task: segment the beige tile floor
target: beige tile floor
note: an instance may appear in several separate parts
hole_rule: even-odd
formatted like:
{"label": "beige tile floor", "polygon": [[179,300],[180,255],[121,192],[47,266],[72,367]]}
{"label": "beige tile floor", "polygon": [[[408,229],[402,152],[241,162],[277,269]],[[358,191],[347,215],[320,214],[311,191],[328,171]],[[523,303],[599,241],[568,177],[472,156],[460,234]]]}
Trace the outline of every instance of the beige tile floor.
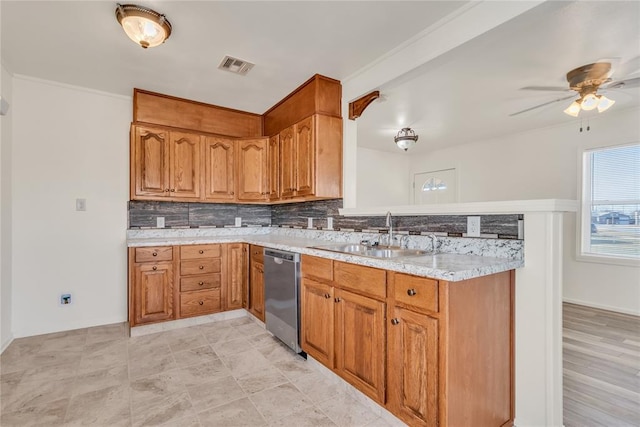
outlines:
{"label": "beige tile floor", "polygon": [[4,427],[15,426],[181,426],[361,426],[378,427],[389,426],[387,418],[380,418],[375,410],[353,397],[348,388],[318,370],[282,345],[249,317],[229,320],[137,337],[129,338],[124,323],[17,339],[0,355],[0,425]]}

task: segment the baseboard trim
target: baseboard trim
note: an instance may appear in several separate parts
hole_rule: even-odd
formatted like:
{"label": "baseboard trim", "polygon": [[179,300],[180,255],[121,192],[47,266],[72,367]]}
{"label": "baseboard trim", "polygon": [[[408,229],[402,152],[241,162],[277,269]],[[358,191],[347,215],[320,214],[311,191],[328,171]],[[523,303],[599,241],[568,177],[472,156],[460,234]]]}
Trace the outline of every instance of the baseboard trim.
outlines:
{"label": "baseboard trim", "polygon": [[584,301],[568,298],[563,298],[563,302],[585,306],[593,308],[611,311],[619,313],[632,315],[636,316],[640,316],[640,312],[638,311],[629,310],[611,306]]}
{"label": "baseboard trim", "polygon": [[0,354],[2,354],[8,347],[12,342],[14,339],[14,338],[13,334],[10,334],[7,340],[5,340],[0,347]]}

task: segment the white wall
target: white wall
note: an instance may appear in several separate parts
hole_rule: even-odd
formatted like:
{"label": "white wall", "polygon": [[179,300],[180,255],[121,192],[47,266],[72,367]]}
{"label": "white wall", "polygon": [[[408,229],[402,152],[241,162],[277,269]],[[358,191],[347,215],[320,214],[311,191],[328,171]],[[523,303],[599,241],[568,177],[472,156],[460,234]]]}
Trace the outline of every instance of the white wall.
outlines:
{"label": "white wall", "polygon": [[405,153],[392,153],[358,147],[357,152],[357,170],[356,193],[357,207],[363,207],[389,205],[402,205],[410,203],[410,179],[409,170],[410,156]]}
{"label": "white wall", "polygon": [[12,84],[12,74],[0,63],[0,96],[7,101],[10,105],[7,115],[0,117],[0,242],[0,352],[4,350],[10,343],[13,337],[12,332],[12,282],[11,253],[12,235],[11,212],[12,207],[11,194],[11,182],[12,114],[13,107]]}
{"label": "white wall", "polygon": [[[13,225],[13,334],[18,337],[124,321],[127,315],[126,234],[127,223],[129,126],[132,115],[130,98],[28,78],[16,75],[13,81],[13,157],[12,161]],[[73,305],[59,306],[60,294],[72,292]],[[75,198],[86,198],[86,212],[75,211]]]}
{"label": "white wall", "polygon": [[[458,168],[460,202],[538,199],[578,199],[579,155],[586,148],[608,146],[640,141],[639,109],[617,111],[613,109],[591,121],[591,131],[579,132],[579,120],[573,120],[567,124],[489,140],[476,142],[430,153],[422,157],[412,157],[410,169],[412,173],[456,164]],[[565,215],[564,280],[563,291],[565,300],[640,315],[640,268],[575,261],[576,238],[575,215]]]}

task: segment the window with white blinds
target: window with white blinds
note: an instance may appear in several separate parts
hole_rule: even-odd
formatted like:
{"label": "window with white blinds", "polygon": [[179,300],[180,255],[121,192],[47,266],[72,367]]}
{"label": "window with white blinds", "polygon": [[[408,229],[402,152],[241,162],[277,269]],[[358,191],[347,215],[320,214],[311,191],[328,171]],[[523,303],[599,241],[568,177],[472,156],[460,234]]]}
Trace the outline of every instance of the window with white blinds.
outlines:
{"label": "window with white blinds", "polygon": [[605,148],[586,151],[583,156],[581,235],[581,255],[617,259],[640,260],[640,144],[635,144]]}

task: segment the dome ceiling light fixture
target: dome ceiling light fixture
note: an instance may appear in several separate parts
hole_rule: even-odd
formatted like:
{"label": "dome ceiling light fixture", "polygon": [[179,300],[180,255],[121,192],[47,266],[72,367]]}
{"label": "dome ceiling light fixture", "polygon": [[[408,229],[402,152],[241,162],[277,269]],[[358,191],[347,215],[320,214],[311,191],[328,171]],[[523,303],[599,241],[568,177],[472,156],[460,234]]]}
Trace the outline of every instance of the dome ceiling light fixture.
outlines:
{"label": "dome ceiling light fixture", "polygon": [[416,135],[414,131],[410,128],[402,128],[394,138],[394,140],[398,147],[405,151],[412,147],[416,143],[418,139],[418,135]]}
{"label": "dome ceiling light fixture", "polygon": [[132,4],[118,4],[115,13],[118,21],[130,39],[145,49],[157,46],[165,42],[171,34],[172,26],[165,16],[148,8]]}

